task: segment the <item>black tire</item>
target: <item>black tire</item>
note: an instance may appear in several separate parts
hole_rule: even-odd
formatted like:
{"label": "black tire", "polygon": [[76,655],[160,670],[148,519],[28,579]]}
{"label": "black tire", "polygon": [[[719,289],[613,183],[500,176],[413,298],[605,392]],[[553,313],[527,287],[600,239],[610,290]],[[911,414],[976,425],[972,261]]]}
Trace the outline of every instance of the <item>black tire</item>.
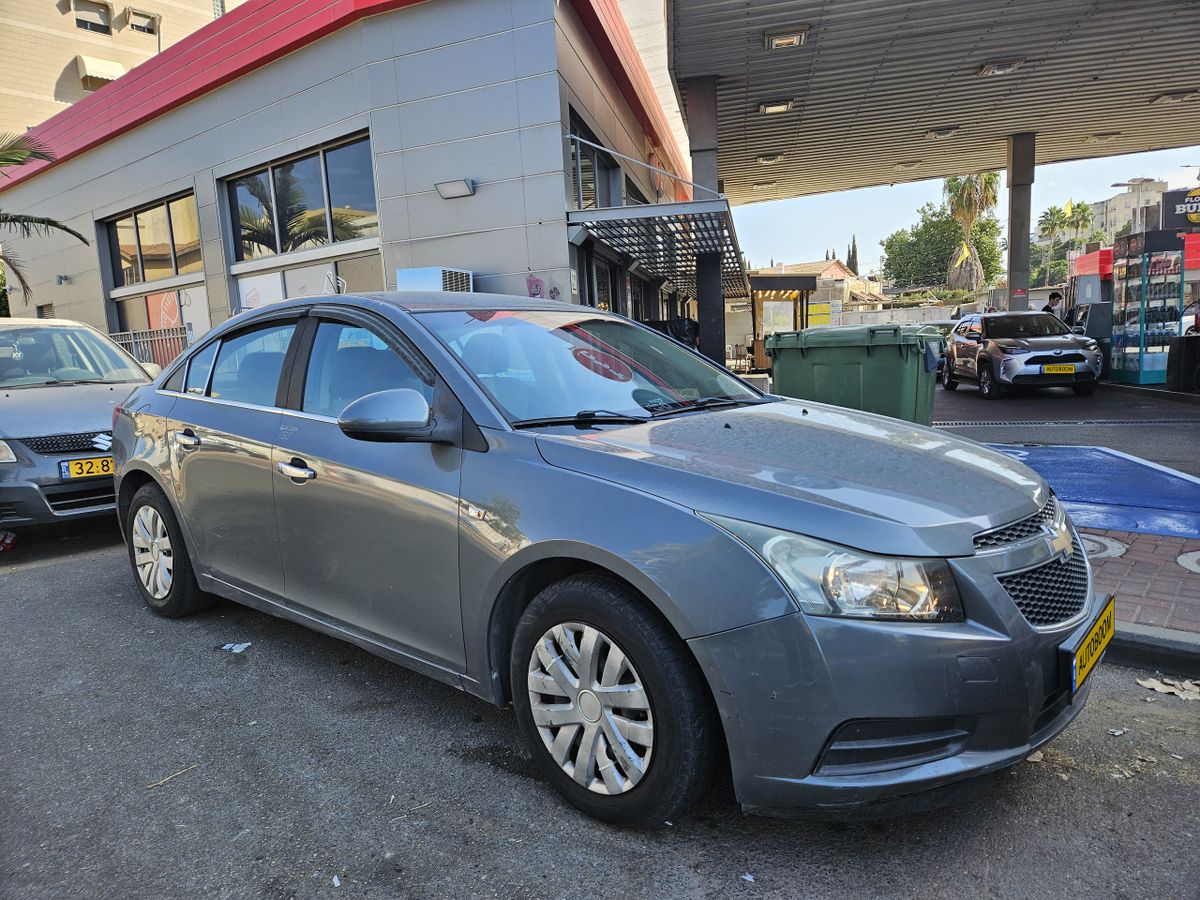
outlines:
{"label": "black tire", "polygon": [[1002,398],[1004,394],[1004,389],[997,381],[989,364],[986,364],[979,367],[979,390],[981,395],[988,400],[998,400]]}
{"label": "black tire", "polygon": [[947,391],[953,391],[957,389],[959,383],[955,379],[952,373],[952,367],[950,357],[943,357],[943,366],[940,379],[943,389]]}
{"label": "black tire", "polygon": [[[143,600],[154,613],[167,618],[178,618],[208,609],[216,602],[216,597],[201,591],[196,581],[181,531],[169,501],[157,484],[150,483],[143,486],[134,494],[123,524],[132,573]],[[145,507],[153,509],[161,519],[169,539],[172,574],[170,586],[163,597],[156,598],[139,576],[134,543],[134,529],[138,513]]]}
{"label": "black tire", "polygon": [[[601,574],[580,574],[546,587],[524,611],[514,634],[510,664],[510,685],[520,731],[542,775],[574,806],[595,819],[623,826],[660,826],[680,813],[705,793],[712,777],[718,746],[718,727],[707,686],[684,643],[642,598],[615,579]],[[527,680],[536,645],[552,627],[574,622],[597,629],[624,654],[641,680],[653,720],[653,744],[643,776],[623,793],[599,794],[577,783],[553,758],[534,720]],[[570,746],[577,747],[588,726],[582,724]]]}
{"label": "black tire", "polygon": [[1072,389],[1077,396],[1090,396],[1096,393],[1098,382],[1094,380],[1086,383],[1072,385]]}

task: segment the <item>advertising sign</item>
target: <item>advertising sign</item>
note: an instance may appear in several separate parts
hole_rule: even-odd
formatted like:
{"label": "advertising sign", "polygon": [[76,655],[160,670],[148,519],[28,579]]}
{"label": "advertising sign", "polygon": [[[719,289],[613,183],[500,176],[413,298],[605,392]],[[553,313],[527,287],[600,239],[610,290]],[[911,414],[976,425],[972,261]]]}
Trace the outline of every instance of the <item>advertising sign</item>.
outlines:
{"label": "advertising sign", "polygon": [[1200,186],[1189,190],[1185,189],[1164,192],[1163,198],[1163,230],[1177,229],[1185,231],[1200,230]]}

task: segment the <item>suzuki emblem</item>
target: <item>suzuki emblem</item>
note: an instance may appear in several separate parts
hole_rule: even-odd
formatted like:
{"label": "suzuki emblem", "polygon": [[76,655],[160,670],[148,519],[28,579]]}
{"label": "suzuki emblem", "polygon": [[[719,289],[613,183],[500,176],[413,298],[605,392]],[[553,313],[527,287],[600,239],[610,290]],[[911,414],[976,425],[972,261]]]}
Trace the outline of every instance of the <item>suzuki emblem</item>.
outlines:
{"label": "suzuki emblem", "polygon": [[109,451],[112,446],[112,435],[105,433],[98,433],[92,439],[91,444],[95,449],[103,451]]}

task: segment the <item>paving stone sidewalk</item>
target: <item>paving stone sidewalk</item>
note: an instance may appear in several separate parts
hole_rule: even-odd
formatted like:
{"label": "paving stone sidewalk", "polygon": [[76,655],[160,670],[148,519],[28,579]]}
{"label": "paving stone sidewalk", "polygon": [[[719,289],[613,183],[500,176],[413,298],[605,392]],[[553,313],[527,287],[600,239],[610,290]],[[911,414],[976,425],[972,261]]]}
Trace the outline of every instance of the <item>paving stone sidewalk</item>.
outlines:
{"label": "paving stone sidewalk", "polygon": [[1092,542],[1088,540],[1097,591],[1117,593],[1116,619],[1129,623],[1164,627],[1200,636],[1200,573],[1187,569],[1178,560],[1189,553],[1200,557],[1200,541],[1150,534],[1080,529],[1085,538],[1094,537],[1101,543],[1116,542],[1125,549],[1117,556],[1100,555]]}

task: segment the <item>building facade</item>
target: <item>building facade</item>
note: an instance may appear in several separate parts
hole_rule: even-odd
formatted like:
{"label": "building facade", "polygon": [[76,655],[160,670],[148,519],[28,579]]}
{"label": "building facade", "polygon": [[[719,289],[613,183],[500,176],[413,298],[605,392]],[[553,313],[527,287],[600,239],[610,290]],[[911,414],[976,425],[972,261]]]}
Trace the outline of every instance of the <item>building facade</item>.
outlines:
{"label": "building facade", "polygon": [[212,21],[219,13],[236,6],[241,0],[134,0],[128,4],[111,0],[61,0],[55,4],[44,0],[6,0],[0,7],[0,46],[0,132],[20,133],[37,125]]}
{"label": "building facade", "polygon": [[1137,232],[1158,228],[1162,197],[1168,186],[1166,182],[1152,179],[1131,179],[1126,190],[1112,197],[1090,204],[1093,216],[1093,230],[1103,234],[1103,244],[1111,245],[1119,231],[1130,225],[1130,231]]}
{"label": "building facade", "polygon": [[[715,233],[730,260],[738,258],[725,199],[692,202],[686,164],[614,0],[361,0],[342,4],[301,0],[306,16],[282,0],[251,0],[35,130],[60,156],[57,163],[22,167],[0,192],[4,210],[51,216],[96,239],[87,247],[64,235],[8,244],[27,264],[35,296],[9,295],[13,316],[43,309],[118,332],[184,325],[194,336],[237,312],[287,297],[394,288],[408,283],[407,270],[443,267],[471,272],[474,290],[541,296],[614,309],[647,321],[686,316],[694,293],[695,239]],[[733,289],[746,280],[738,262],[727,273]],[[683,235],[663,250],[670,228]]]}

